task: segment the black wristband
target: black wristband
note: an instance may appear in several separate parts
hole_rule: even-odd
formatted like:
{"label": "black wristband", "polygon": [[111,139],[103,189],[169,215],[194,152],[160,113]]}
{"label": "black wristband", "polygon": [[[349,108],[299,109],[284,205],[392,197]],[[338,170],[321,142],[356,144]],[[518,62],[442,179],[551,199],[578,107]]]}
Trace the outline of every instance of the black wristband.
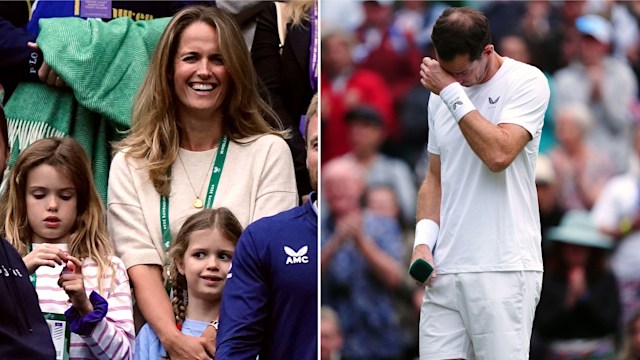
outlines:
{"label": "black wristband", "polygon": [[28,81],[40,81],[38,75],[38,71],[42,65],[43,61],[44,61],[42,52],[39,50],[30,50],[28,60]]}

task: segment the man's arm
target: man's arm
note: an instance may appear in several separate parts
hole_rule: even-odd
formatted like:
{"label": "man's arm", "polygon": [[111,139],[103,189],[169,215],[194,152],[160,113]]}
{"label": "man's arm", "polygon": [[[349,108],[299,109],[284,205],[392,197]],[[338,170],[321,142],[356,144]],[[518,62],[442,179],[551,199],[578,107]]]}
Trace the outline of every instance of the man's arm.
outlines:
{"label": "man's arm", "polygon": [[[431,226],[439,226],[440,222],[441,192],[441,170],[440,155],[429,154],[429,164],[427,174],[419,190],[418,194],[416,216],[416,220],[419,224],[423,220],[431,223]],[[433,242],[431,247],[435,247],[435,239],[417,239],[423,236],[416,230],[416,243],[422,243],[415,246],[410,264],[413,264],[418,258],[422,258],[431,264],[433,268],[432,279],[437,277],[432,253],[433,249],[425,243]],[[437,237],[437,232],[433,235]]]}
{"label": "man's arm", "polygon": [[[520,125],[508,123],[493,124],[481,114],[471,105],[473,109],[459,118],[458,123],[465,139],[472,149],[491,171],[498,172],[505,170],[533,137],[530,132]],[[445,71],[436,60],[425,57],[421,65],[421,83],[429,90],[442,97],[445,102],[445,93],[460,92],[466,97],[462,89],[453,76]],[[548,89],[548,84],[544,78],[533,80],[526,84],[527,89],[512,89],[521,92],[517,98],[518,105],[525,104],[530,107],[530,112],[544,111],[548,102],[548,90],[546,99],[542,96],[536,98],[530,97],[537,95],[526,93],[539,86],[544,86]],[[451,90],[458,86],[459,90]]]}
{"label": "man's arm", "polygon": [[441,190],[441,169],[440,156],[435,154],[429,153],[429,159],[428,170],[425,179],[421,185],[418,193],[416,215],[416,221],[419,221],[423,219],[429,219],[439,224],[440,220]]}
{"label": "man's arm", "polygon": [[492,172],[499,172],[506,169],[532,138],[531,134],[521,126],[513,124],[501,124],[495,125],[485,118],[476,110],[474,110],[464,116],[459,122],[459,126],[467,142],[473,150],[487,166]]}
{"label": "man's arm", "polygon": [[30,34],[25,30],[15,26],[8,20],[0,17],[0,55],[0,69],[19,69],[19,73],[10,75],[18,81],[38,81],[38,70],[43,60],[42,54],[38,51],[28,47],[28,42],[35,42],[36,36]]}

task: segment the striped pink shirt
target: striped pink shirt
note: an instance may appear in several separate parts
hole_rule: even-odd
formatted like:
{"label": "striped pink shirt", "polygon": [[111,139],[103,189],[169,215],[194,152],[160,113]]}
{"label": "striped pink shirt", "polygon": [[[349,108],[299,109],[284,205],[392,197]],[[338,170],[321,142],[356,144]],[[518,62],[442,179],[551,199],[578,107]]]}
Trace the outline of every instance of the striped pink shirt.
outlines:
{"label": "striped pink shirt", "polygon": [[[115,273],[108,267],[102,279],[103,292],[99,294],[108,302],[108,311],[106,317],[99,322],[92,333],[86,337],[71,333],[70,346],[70,360],[93,359],[111,360],[116,359],[133,359],[135,338],[132,309],[132,300],[128,276],[123,263],[118,257],[111,257]],[[41,311],[46,312],[63,314],[72,305],[66,293],[57,283],[63,265],[54,267],[42,266],[36,270],[37,280],[36,289],[39,299]],[[88,297],[93,291],[100,292],[97,283],[97,272],[98,268],[96,262],[90,259],[84,259],[82,270],[85,282],[85,289]],[[55,244],[66,252],[68,248],[67,244]],[[35,249],[40,244],[33,244]]]}

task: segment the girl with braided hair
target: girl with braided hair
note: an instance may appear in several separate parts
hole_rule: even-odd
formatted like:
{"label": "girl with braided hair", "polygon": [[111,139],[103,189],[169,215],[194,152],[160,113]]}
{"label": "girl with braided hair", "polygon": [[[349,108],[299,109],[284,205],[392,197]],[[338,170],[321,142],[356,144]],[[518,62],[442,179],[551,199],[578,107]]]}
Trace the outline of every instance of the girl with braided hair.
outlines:
{"label": "girl with braided hair", "polygon": [[[223,207],[214,209],[204,209],[187,218],[170,249],[169,254],[171,261],[168,279],[171,285],[173,297],[172,302],[177,327],[185,335],[199,337],[210,326],[217,330],[220,302],[236,244],[242,232],[242,225],[229,209]],[[141,328],[136,340],[135,359],[152,359],[169,358],[158,337],[148,323]]]}

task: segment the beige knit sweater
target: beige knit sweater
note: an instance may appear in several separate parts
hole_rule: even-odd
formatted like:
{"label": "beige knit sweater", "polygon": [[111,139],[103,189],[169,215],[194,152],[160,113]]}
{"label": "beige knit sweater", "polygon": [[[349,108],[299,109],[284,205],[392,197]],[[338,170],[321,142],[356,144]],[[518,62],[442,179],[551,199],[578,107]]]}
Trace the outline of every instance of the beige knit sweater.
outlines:
{"label": "beige knit sweater", "polygon": [[[244,227],[262,217],[273,215],[296,206],[298,199],[291,153],[285,141],[273,134],[242,140],[256,140],[246,144],[230,143],[213,207],[228,207]],[[144,160],[125,157],[125,152],[118,152],[112,161],[108,185],[108,207],[107,218],[110,235],[114,242],[117,254],[128,268],[140,264],[164,264],[165,255],[162,245],[160,218],[160,197],[149,178]],[[172,188],[169,200],[169,215],[172,238],[176,236],[180,227],[188,216],[198,211],[192,204],[194,193],[203,189],[200,198],[204,201],[211,172],[211,162],[217,153],[217,148],[207,151],[195,152],[180,149],[180,155],[185,167],[177,159],[172,166]]]}

